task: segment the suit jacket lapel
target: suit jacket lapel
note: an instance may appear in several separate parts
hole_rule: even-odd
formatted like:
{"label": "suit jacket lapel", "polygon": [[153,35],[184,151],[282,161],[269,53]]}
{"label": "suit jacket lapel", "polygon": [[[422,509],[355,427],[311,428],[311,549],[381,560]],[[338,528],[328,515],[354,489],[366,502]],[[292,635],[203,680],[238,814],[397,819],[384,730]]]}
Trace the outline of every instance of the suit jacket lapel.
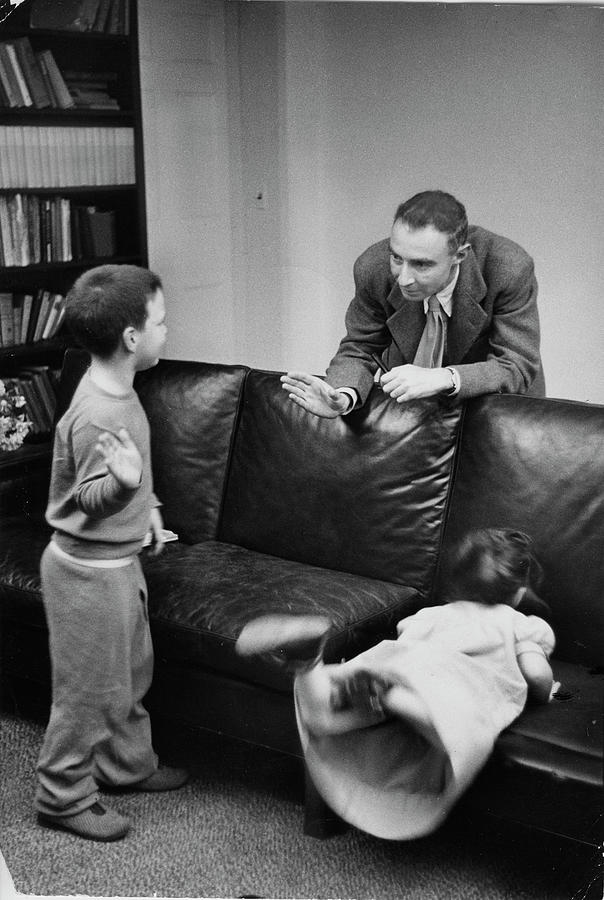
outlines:
{"label": "suit jacket lapel", "polygon": [[482,275],[473,250],[471,248],[467,257],[461,264],[458,280],[453,295],[452,315],[448,323],[446,354],[447,362],[451,364],[460,363],[484,327],[487,316],[480,303],[486,295],[487,287]]}
{"label": "suit jacket lapel", "polygon": [[392,336],[402,355],[404,361],[412,363],[425,326],[425,316],[423,302],[409,301],[404,298],[397,283],[395,282],[387,301],[394,311],[387,320],[387,324]]}

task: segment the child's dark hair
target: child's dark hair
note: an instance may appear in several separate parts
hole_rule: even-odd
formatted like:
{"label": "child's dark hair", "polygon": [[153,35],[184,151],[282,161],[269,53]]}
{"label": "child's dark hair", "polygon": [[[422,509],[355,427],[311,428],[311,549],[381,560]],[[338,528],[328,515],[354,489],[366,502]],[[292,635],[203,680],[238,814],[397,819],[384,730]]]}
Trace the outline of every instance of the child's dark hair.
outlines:
{"label": "child's dark hair", "polygon": [[125,328],[132,326],[138,330],[143,328],[148,314],[147,304],[150,298],[162,285],[160,278],[148,269],[132,265],[119,265],[111,264],[96,267],[87,271],[76,280],[66,297],[66,323],[76,341],[91,353],[102,358],[109,358],[118,347]]}
{"label": "child's dark hair", "polygon": [[517,530],[486,528],[470,531],[460,540],[451,557],[449,567],[449,595],[451,600],[468,600],[489,605],[510,603],[520,587],[538,588],[542,578],[542,569],[532,552],[532,539],[526,534]]}

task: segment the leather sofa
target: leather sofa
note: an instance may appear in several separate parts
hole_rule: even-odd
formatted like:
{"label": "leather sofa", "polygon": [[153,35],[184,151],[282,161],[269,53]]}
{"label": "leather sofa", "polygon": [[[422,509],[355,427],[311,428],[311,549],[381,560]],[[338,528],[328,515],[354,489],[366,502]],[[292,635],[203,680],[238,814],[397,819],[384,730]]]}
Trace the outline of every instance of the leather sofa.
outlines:
{"label": "leather sofa", "polygon": [[[326,652],[331,662],[347,658],[394,632],[397,620],[437,600],[441,564],[452,541],[469,528],[481,526],[517,527],[532,535],[546,574],[541,594],[551,608],[557,641],[553,667],[562,690],[548,706],[530,705],[498,741],[491,759],[463,801],[499,816],[591,844],[599,844],[602,773],[601,719],[604,574],[604,406],[494,394],[460,404],[428,400],[398,406],[376,388],[365,407],[344,418],[321,421],[290,403],[275,373],[234,366],[162,360],[157,367],[137,376],[136,387],[151,423],[155,490],[164,504],[164,523],[180,536],[159,558],[144,557],[156,658],[155,678],[146,702],[156,721],[178,720],[299,757],[290,675],[268,658],[248,660],[236,656],[233,646],[244,623],[268,611],[326,614],[335,625]],[[49,702],[49,669],[46,626],[39,588],[38,560],[49,536],[43,517],[48,481],[48,462],[16,466],[6,457],[0,465],[0,616],[2,701],[19,710],[22,696],[33,693]],[[63,368],[60,409],[64,409],[86,365],[86,354],[69,350]],[[335,824],[308,783],[306,832],[322,836]]]}

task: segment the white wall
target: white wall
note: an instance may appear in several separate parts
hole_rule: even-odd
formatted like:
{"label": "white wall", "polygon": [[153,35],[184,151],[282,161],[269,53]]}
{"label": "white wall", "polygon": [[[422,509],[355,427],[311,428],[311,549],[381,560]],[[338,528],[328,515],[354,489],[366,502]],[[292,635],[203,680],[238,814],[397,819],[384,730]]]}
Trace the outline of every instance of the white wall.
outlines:
{"label": "white wall", "polygon": [[[426,187],[444,187],[464,200],[471,220],[516,239],[534,256],[540,285],[543,355],[549,395],[604,403],[604,371],[601,348],[604,328],[600,259],[604,248],[602,125],[604,9],[578,6],[304,2],[223,2],[219,0],[140,0],[143,96],[151,264],[164,276],[171,306],[168,355],[283,369],[296,366],[322,373],[342,336],[344,311],[352,295],[352,261],[367,245],[387,234],[397,202]],[[262,187],[266,192],[266,208],[258,208],[253,199]]]}
{"label": "white wall", "polygon": [[228,76],[225,48],[224,3],[210,0],[139,0],[138,7],[149,251],[150,265],[163,279],[168,308],[169,333],[166,356],[224,362],[239,362],[241,350],[237,338],[235,309],[237,293],[235,289],[231,221],[231,171],[237,172],[237,160],[231,161],[227,93]]}

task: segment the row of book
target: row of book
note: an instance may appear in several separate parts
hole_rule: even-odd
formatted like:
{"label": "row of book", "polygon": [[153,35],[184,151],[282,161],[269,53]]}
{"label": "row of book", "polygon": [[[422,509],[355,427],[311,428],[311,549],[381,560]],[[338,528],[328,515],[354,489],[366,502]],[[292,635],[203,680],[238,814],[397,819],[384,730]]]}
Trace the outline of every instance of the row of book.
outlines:
{"label": "row of book", "polygon": [[34,0],[30,15],[30,28],[79,31],[121,35],[127,35],[129,31],[129,15],[130,5],[129,0]]}
{"label": "row of book", "polygon": [[96,205],[79,205],[64,197],[53,197],[19,193],[7,196],[0,195],[0,266],[15,266],[20,267],[44,263],[68,262],[74,260],[116,256],[116,215],[114,210],[99,209]]}
{"label": "row of book", "polygon": [[15,385],[25,400],[27,415],[32,424],[31,434],[40,435],[48,434],[52,430],[57,404],[57,393],[59,372],[49,366],[29,366],[19,371],[15,376],[2,378],[3,382]]}
{"label": "row of book", "polygon": [[0,125],[0,188],[54,188],[78,186],[127,185],[135,184],[134,130],[128,127],[48,126],[24,126]]}
{"label": "row of book", "polygon": [[0,346],[4,348],[33,343],[43,340],[48,340],[56,336],[62,325],[65,312],[65,301],[62,295],[39,288],[34,294],[18,293],[0,293]]}
{"label": "row of book", "polygon": [[63,109],[77,108],[89,109],[120,110],[120,104],[115,95],[117,72],[86,72],[70,70],[61,71],[51,50],[47,49],[35,52],[27,36],[0,42],[0,108],[19,108],[28,107],[38,109],[54,108]]}

